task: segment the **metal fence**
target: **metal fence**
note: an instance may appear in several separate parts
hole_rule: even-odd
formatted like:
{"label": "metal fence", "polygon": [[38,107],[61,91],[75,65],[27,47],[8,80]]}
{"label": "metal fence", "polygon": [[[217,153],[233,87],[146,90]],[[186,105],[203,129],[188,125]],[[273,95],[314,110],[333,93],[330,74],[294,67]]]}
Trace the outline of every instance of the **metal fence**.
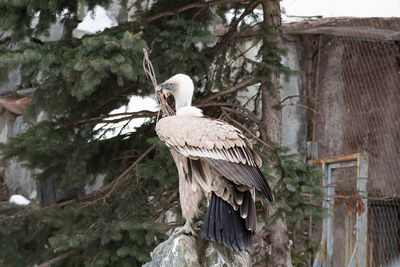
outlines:
{"label": "metal fence", "polygon": [[[351,266],[358,253],[365,253],[365,259],[360,266],[383,266],[400,257],[400,81],[400,18],[385,19],[381,18],[361,19],[353,18],[327,22],[323,27],[317,23],[315,29],[319,27],[320,32],[314,36],[316,42],[314,55],[312,59],[312,97],[317,101],[310,101],[308,105],[316,111],[311,115],[312,133],[311,140],[316,152],[312,159],[327,159],[359,153],[368,155],[368,175],[365,191],[360,189],[356,166],[345,168],[332,168],[329,174],[329,183],[325,184],[328,195],[326,204],[332,215],[324,224],[323,246],[328,250],[318,260],[323,266]],[[359,230],[365,226],[365,239],[356,238]],[[335,166],[322,161],[327,169]],[[365,215],[365,220],[359,221]]]}

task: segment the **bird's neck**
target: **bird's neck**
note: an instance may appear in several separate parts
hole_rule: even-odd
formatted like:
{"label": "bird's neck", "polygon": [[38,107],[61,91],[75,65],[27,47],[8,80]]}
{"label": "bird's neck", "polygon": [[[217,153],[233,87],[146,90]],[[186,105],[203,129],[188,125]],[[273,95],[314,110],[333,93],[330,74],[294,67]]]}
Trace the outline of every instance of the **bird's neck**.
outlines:
{"label": "bird's neck", "polygon": [[175,103],[176,111],[177,111],[182,108],[185,107],[190,107],[191,105],[191,100],[183,100],[179,99],[175,101]]}

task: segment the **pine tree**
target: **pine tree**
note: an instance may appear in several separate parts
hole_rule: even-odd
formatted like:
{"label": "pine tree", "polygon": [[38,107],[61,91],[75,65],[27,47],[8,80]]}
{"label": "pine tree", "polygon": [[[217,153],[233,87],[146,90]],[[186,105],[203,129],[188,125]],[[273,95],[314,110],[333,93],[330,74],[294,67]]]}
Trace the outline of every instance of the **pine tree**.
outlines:
{"label": "pine tree", "polygon": [[[30,168],[41,170],[36,177],[42,184],[51,178],[65,193],[64,200],[47,207],[32,209],[0,209],[0,266],[31,266],[56,259],[61,265],[136,266],[148,261],[151,250],[164,239],[166,230],[175,226],[162,223],[165,212],[174,207],[178,210],[177,174],[169,151],[155,137],[154,127],[157,113],[147,111],[127,114],[117,118],[109,116],[110,111],[127,103],[131,95],[152,95],[152,85],[147,79],[142,65],[143,49],[147,49],[158,79],[162,81],[174,74],[183,72],[194,78],[197,89],[194,103],[204,108],[207,115],[225,118],[247,129],[246,134],[259,131],[264,140],[258,139],[254,134],[249,136],[271,167],[263,169],[266,175],[275,180],[279,211],[275,216],[284,218],[290,230],[294,229],[296,220],[302,220],[307,216],[322,217],[323,210],[304,197],[304,193],[310,194],[315,202],[322,198],[322,190],[318,183],[319,173],[289,157],[280,148],[266,149],[266,143],[271,144],[265,134],[265,127],[258,117],[260,101],[256,99],[251,107],[242,105],[236,94],[250,85],[261,84],[260,88],[270,88],[272,95],[275,89],[269,77],[274,74],[291,72],[279,62],[282,52],[272,41],[275,35],[274,28],[261,24],[256,8],[261,1],[222,1],[200,2],[189,0],[170,1],[158,0],[147,10],[138,10],[132,20],[94,35],[85,36],[81,39],[72,38],[72,30],[76,27],[79,5],[86,5],[90,11],[97,4],[107,7],[111,1],[0,1],[0,29],[13,31],[9,41],[18,44],[15,50],[0,46],[0,73],[20,67],[23,87],[36,87],[32,105],[26,110],[25,119],[33,121],[42,110],[49,118],[0,146],[4,162],[16,157]],[[127,122],[137,117],[147,117],[152,119],[133,132],[106,139],[100,136],[113,128],[95,128],[100,123],[112,124],[121,121]],[[257,62],[244,57],[236,44],[242,42],[246,31],[253,32],[254,45],[262,44]],[[46,33],[50,24],[55,22],[60,16],[67,32],[61,41],[44,43],[36,36]],[[85,186],[93,182],[97,175],[105,175],[103,189],[85,196]],[[210,30],[214,24],[226,25],[226,31],[218,35]],[[31,21],[37,13],[39,22],[35,28],[31,29]],[[233,9],[233,19],[229,23],[224,16]],[[300,261],[297,256],[300,251],[293,251],[294,261]],[[313,253],[313,247],[307,243],[308,253]],[[292,231],[293,239],[302,239]],[[127,1],[121,1],[121,5],[127,7]]]}

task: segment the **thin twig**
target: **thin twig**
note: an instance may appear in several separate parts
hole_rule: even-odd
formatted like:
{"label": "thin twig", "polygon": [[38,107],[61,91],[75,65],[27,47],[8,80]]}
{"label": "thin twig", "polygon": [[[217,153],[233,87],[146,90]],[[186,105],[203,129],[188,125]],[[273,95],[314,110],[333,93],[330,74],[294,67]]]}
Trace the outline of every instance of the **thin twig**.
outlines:
{"label": "thin twig", "polygon": [[69,251],[50,260],[39,265],[37,266],[40,267],[49,267],[61,261],[82,251],[83,251],[84,248],[82,247],[76,247],[78,248]]}
{"label": "thin twig", "polygon": [[147,77],[151,80],[153,87],[156,88],[157,84],[157,82],[153,66],[149,58],[149,56],[147,51],[144,47],[143,50],[144,55],[143,62],[143,68]]}
{"label": "thin twig", "polygon": [[[262,122],[254,115],[255,114],[245,107],[241,105],[236,103],[220,102],[211,102],[213,103],[201,104],[195,104],[196,107],[209,107],[218,106],[225,107],[229,106],[230,107],[239,109],[243,111],[244,112],[240,112],[241,115],[250,119],[258,124]],[[238,113],[239,112],[233,111],[231,108],[230,111],[234,113]]]}
{"label": "thin twig", "polygon": [[112,192],[114,192],[117,186],[126,175],[142,160],[152,151],[157,147],[155,145],[151,145],[141,156],[139,156],[137,160],[130,165],[120,176],[106,186],[100,191],[104,191],[110,189],[101,199],[102,199],[104,203],[106,199],[110,196]]}
{"label": "thin twig", "polygon": [[247,87],[258,83],[259,82],[253,79],[249,79],[249,80],[244,81],[231,88],[230,89],[215,93],[211,95],[198,100],[197,102],[200,103],[205,103],[210,102],[210,101],[222,96],[228,95],[245,88]]}
{"label": "thin twig", "polygon": [[292,95],[288,96],[284,98],[278,103],[275,105],[280,105],[284,102],[289,99],[296,98],[303,98],[314,99],[312,100],[317,101],[317,99],[315,97],[302,95]]}
{"label": "thin twig", "polygon": [[[96,202],[100,199],[104,200],[115,190],[117,186],[124,177],[142,160],[152,151],[155,149],[155,145],[152,145],[134,162],[117,178],[113,181],[98,191],[96,191],[91,194],[89,194],[78,199],[74,199],[62,202],[57,204],[58,207],[62,207],[67,206],[76,202],[83,202],[86,204],[83,206],[88,206]],[[0,216],[0,222],[10,220],[23,218],[27,216],[32,215],[37,212],[41,210],[48,210],[54,206],[49,206],[49,207],[33,209],[24,213],[16,215],[12,215],[8,216],[6,215]],[[101,197],[94,199],[96,200],[91,200],[92,198],[99,196]],[[101,195],[108,190],[109,190],[106,195]]]}
{"label": "thin twig", "polygon": [[121,128],[118,134],[116,135],[119,136],[120,136],[122,132],[129,124],[132,120],[133,119],[129,119]]}
{"label": "thin twig", "polygon": [[241,111],[226,107],[227,106],[223,106],[222,108],[221,106],[221,110],[236,114],[246,118],[257,124],[257,125],[261,123],[261,121],[252,114],[251,113],[249,114],[242,112]]}
{"label": "thin twig", "polygon": [[255,135],[246,127],[242,124],[231,117],[226,111],[222,111],[222,112],[226,118],[235,124],[240,128],[247,132],[250,136],[265,146],[270,149],[273,149],[273,146],[268,144]]}
{"label": "thin twig", "polygon": [[[143,68],[146,74],[146,75],[152,82],[154,88],[155,90],[157,86],[157,82],[153,66],[149,58],[148,52],[144,47],[143,50],[144,55],[143,62]],[[167,96],[160,91],[161,92],[156,92],[156,98],[161,110],[165,115],[170,116],[174,114],[174,113],[173,109],[169,106],[167,100]],[[157,114],[157,122],[158,122],[160,115],[160,110]]]}
{"label": "thin twig", "polygon": [[234,58],[228,63],[229,67],[231,65],[237,60],[241,57],[245,58],[243,59],[248,59],[244,54],[246,53],[257,45],[257,43],[255,43],[252,45],[243,52],[241,51],[239,46],[237,45],[235,46],[239,51],[241,53]]}
{"label": "thin twig", "polygon": [[88,123],[88,122],[92,123],[96,123],[102,122],[102,120],[104,123],[108,122],[114,122],[111,120],[109,121],[105,120],[104,122],[103,120],[107,118],[126,116],[125,119],[141,118],[146,117],[154,117],[158,114],[155,112],[147,110],[140,110],[142,111],[133,112],[117,113],[94,117],[80,120],[74,124],[75,127],[81,124]]}
{"label": "thin twig", "polygon": [[289,103],[291,104],[285,104],[281,105],[282,107],[287,106],[295,106],[302,107],[306,109],[308,109],[315,113],[315,114],[319,114],[316,110],[312,108],[302,104]]}

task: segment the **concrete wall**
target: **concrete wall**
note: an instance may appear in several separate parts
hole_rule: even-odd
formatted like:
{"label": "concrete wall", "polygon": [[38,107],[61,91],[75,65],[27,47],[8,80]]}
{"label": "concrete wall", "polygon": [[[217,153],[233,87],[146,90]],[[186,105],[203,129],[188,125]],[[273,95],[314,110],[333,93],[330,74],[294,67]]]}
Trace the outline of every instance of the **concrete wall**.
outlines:
{"label": "concrete wall", "polygon": [[307,127],[305,101],[304,97],[297,97],[304,95],[303,82],[304,75],[301,62],[304,57],[300,39],[287,36],[286,40],[283,44],[283,46],[287,51],[287,55],[282,58],[282,63],[295,72],[288,76],[282,74],[280,81],[282,89],[281,88],[280,96],[282,100],[287,99],[282,104],[282,133],[281,146],[290,148],[289,153],[298,154],[301,161],[305,163],[306,157],[306,149]]}

